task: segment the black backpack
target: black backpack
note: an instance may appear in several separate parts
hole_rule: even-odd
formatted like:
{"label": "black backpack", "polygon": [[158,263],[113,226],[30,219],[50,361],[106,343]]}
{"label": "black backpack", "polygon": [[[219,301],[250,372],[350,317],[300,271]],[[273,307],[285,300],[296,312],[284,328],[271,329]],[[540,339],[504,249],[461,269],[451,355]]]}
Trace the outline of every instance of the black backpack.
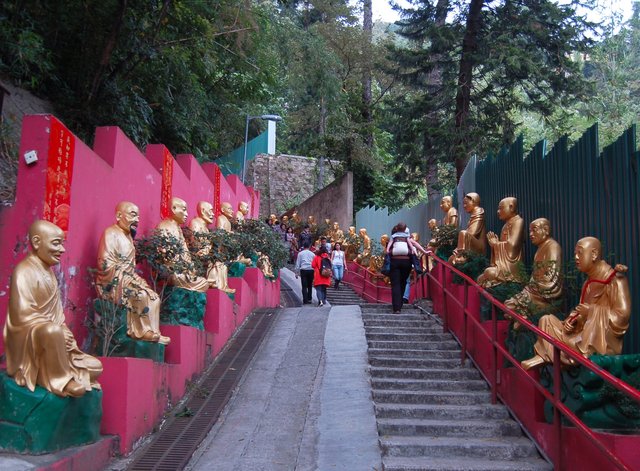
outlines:
{"label": "black backpack", "polygon": [[332,264],[328,257],[323,257],[321,260],[321,268],[320,272],[321,276],[326,277],[330,277],[332,274]]}

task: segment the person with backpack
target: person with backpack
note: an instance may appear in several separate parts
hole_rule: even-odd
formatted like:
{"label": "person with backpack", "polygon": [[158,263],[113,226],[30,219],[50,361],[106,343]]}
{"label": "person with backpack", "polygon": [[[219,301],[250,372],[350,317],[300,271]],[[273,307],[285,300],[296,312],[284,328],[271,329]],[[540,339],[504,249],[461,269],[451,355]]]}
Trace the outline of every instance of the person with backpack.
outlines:
{"label": "person with backpack", "polygon": [[346,271],[346,263],[345,254],[341,246],[341,242],[335,242],[334,247],[331,253],[330,257],[332,265],[334,281],[334,289],[339,289],[339,285],[343,278],[344,271]]}
{"label": "person with backpack", "polygon": [[409,231],[405,223],[399,222],[392,230],[392,234],[389,242],[386,248],[386,253],[390,255],[391,260],[389,277],[391,281],[392,295],[392,308],[394,314],[400,314],[403,303],[403,296],[407,280],[413,267],[412,256],[417,254],[417,250],[426,251],[411,239]]}
{"label": "person with backpack", "polygon": [[319,303],[318,304],[319,307],[323,306],[326,302],[326,296],[327,288],[331,283],[331,279],[332,265],[325,245],[321,245],[317,250],[314,258],[312,264],[314,271],[314,281],[313,281]]}

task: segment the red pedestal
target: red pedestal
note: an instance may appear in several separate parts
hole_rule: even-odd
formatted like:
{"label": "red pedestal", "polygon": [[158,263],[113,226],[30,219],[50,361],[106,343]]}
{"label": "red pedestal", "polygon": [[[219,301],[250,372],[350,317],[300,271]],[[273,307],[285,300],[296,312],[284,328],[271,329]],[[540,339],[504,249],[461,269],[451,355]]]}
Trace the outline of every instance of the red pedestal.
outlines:
{"label": "red pedestal", "polygon": [[236,311],[236,326],[241,325],[244,320],[258,304],[257,303],[256,295],[244,278],[229,278],[229,287],[236,289],[235,297]]}

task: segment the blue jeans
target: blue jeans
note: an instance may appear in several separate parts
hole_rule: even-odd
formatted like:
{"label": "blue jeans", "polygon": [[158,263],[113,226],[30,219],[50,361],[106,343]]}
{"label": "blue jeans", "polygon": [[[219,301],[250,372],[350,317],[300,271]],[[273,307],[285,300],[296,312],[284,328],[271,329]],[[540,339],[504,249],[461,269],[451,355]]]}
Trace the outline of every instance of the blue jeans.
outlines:
{"label": "blue jeans", "polygon": [[333,265],[332,269],[333,269],[334,280],[338,281],[342,280],[344,271],[344,266],[342,265]]}

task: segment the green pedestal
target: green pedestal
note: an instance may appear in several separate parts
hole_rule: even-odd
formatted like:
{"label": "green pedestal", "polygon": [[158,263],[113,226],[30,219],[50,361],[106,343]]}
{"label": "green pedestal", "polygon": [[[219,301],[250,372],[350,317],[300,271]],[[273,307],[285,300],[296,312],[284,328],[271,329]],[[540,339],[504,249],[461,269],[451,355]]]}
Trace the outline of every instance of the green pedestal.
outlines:
{"label": "green pedestal", "polygon": [[197,329],[204,330],[203,318],[206,306],[206,294],[198,292],[175,287],[167,287],[161,309],[161,322],[166,324],[177,325],[184,325],[199,328]]}
{"label": "green pedestal", "polygon": [[[563,403],[591,428],[614,430],[632,430],[636,433],[640,426],[640,405],[606,383],[600,377],[583,367],[579,366],[562,372],[562,397]],[[640,354],[611,356],[595,355],[589,357],[592,361],[614,376],[627,382],[636,388],[640,387]],[[541,372],[541,384],[546,387],[549,391],[553,391],[553,374],[551,366],[545,366]],[[550,403],[545,401],[544,411],[546,420],[551,423],[553,419],[553,409]]]}
{"label": "green pedestal", "polygon": [[0,375],[0,448],[4,451],[33,454],[45,454],[71,447],[92,443],[100,439],[100,424],[102,416],[102,391],[92,390],[79,398],[59,397],[38,386],[33,393],[26,388],[19,386],[3,371]]}
{"label": "green pedestal", "polygon": [[107,355],[103,347],[104,343],[104,335],[97,334],[97,352],[102,356],[127,357],[150,359],[155,362],[164,363],[165,346],[156,342],[151,342],[135,340],[126,335],[126,309],[122,307],[118,308],[112,303],[106,300],[96,299],[94,302],[94,311],[100,315],[103,320],[107,316],[116,316],[113,324],[117,329],[110,342]]}

